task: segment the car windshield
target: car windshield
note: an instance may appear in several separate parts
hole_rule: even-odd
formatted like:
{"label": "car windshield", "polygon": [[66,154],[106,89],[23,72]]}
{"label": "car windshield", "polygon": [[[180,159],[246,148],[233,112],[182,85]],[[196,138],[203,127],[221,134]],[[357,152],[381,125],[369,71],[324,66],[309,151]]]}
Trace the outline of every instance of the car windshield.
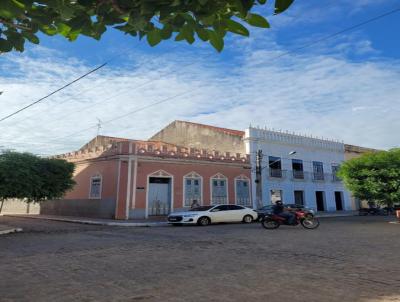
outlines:
{"label": "car windshield", "polygon": [[212,208],[214,206],[200,206],[198,207],[192,208],[188,211],[206,211]]}

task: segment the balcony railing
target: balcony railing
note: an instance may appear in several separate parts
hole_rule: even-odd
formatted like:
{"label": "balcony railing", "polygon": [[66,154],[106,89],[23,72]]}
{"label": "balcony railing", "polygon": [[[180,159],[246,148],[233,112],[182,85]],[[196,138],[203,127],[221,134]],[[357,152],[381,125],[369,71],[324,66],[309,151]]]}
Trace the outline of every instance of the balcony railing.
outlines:
{"label": "balcony railing", "polygon": [[282,178],[283,176],[283,171],[280,169],[269,169],[269,176],[275,178]]}
{"label": "balcony railing", "polygon": [[331,173],[318,173],[307,171],[292,170],[272,169],[268,169],[267,174],[268,178],[272,180],[283,180],[287,179],[293,181],[300,181],[329,182],[341,182],[341,179],[335,175]]}
{"label": "balcony railing", "polygon": [[300,170],[292,170],[293,179],[299,179],[301,180],[305,178],[305,176],[304,171]]}
{"label": "balcony railing", "polygon": [[324,173],[317,172],[313,172],[313,181],[323,181],[325,180],[325,176]]}

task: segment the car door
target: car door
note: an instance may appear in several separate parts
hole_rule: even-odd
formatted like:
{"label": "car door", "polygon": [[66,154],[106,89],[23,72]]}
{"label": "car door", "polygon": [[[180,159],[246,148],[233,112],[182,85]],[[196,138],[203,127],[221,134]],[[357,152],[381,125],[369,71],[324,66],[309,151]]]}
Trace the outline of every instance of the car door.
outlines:
{"label": "car door", "polygon": [[211,220],[213,223],[216,222],[222,222],[226,221],[226,220],[228,209],[229,208],[225,205],[220,205],[210,210],[210,214]]}
{"label": "car door", "polygon": [[245,215],[245,211],[243,207],[235,205],[229,205],[228,208],[229,209],[228,211],[229,221],[235,222],[242,221],[242,220]]}

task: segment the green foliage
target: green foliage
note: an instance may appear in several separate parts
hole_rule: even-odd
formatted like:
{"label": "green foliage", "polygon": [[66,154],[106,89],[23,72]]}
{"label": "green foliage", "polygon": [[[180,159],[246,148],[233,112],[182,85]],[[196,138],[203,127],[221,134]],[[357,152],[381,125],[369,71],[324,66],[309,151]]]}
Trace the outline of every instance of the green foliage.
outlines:
{"label": "green foliage", "polygon": [[[37,34],[40,32],[50,36],[59,34],[71,41],[76,40],[79,35],[83,35],[99,39],[108,28],[112,27],[125,33],[140,38],[147,37],[147,41],[152,47],[164,40],[173,38],[177,41],[184,40],[191,44],[195,41],[196,35],[203,41],[207,41],[220,52],[223,48],[225,35],[227,31],[248,37],[249,32],[244,24],[265,28],[269,28],[269,23],[264,17],[250,12],[255,6],[266,5],[267,0],[162,0],[158,1],[150,0],[37,0],[0,0],[0,53],[15,50],[23,52],[25,40],[38,45],[39,41]],[[276,14],[283,13],[295,0],[275,0],[274,10]]]}
{"label": "green foliage", "polygon": [[7,152],[0,155],[0,200],[11,198],[24,199],[30,202],[38,202],[43,200],[59,198],[63,196],[66,191],[72,188],[75,183],[73,179],[74,165],[64,160],[58,159],[41,158],[29,153]]}
{"label": "green foliage", "polygon": [[381,204],[390,205],[400,202],[400,149],[391,149],[393,150],[366,154],[360,157],[345,162],[340,169],[339,175],[343,180],[348,189],[352,192],[354,196],[362,200],[375,201]]}

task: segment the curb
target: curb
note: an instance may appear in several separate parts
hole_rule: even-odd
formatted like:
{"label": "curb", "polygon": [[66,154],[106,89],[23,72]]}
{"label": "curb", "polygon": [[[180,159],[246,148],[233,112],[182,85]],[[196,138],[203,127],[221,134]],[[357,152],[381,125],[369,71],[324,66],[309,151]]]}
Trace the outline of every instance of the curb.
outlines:
{"label": "curb", "polygon": [[11,228],[13,229],[9,229],[0,231],[0,235],[3,235],[13,233],[21,232],[24,230],[21,228]]}
{"label": "curb", "polygon": [[400,224],[400,221],[391,221],[388,223],[395,224]]}
{"label": "curb", "polygon": [[72,223],[76,223],[92,225],[111,226],[134,227],[160,227],[169,226],[167,222],[146,222],[142,223],[136,222],[106,222],[90,220],[74,219],[61,218],[51,217],[39,217],[23,215],[3,215],[5,216],[18,218],[39,219],[45,220],[58,221]]}

